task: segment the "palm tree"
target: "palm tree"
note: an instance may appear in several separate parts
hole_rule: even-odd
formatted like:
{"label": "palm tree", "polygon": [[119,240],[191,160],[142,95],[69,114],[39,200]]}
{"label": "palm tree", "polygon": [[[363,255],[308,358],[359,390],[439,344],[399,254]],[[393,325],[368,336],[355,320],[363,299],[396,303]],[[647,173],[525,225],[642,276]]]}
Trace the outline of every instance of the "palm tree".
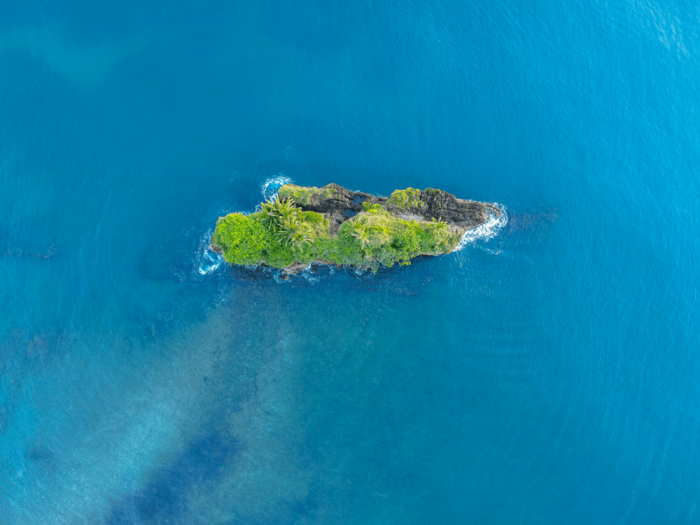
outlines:
{"label": "palm tree", "polygon": [[268,201],[261,204],[261,208],[262,216],[260,220],[261,224],[272,233],[276,233],[282,229],[291,227],[298,223],[297,213],[301,211],[299,207],[295,205],[293,201],[289,199],[283,200],[279,199],[273,202]]}
{"label": "palm tree", "polygon": [[351,235],[359,241],[363,247],[369,244],[371,241],[368,231],[365,229],[356,229]]}
{"label": "palm tree", "polygon": [[264,228],[271,232],[275,232],[277,229],[277,222],[276,217],[274,213],[274,202],[268,201],[261,204],[261,211],[262,215],[260,219],[260,222]]}
{"label": "palm tree", "polygon": [[284,199],[286,200],[277,199],[273,205],[274,211],[277,217],[283,220],[291,218],[293,215],[302,210],[290,199]]}
{"label": "palm tree", "polygon": [[437,230],[444,230],[447,228],[447,224],[442,218],[438,218],[438,219],[433,218],[431,219],[433,227]]}
{"label": "palm tree", "polygon": [[350,238],[355,236],[354,234],[355,230],[352,221],[347,221],[343,223],[343,224],[338,233],[339,236],[346,240],[350,240]]}
{"label": "palm tree", "polygon": [[284,224],[280,230],[274,234],[279,237],[281,243],[293,249],[300,249],[305,245],[311,245],[310,234],[311,232],[309,226],[303,223],[287,221]]}

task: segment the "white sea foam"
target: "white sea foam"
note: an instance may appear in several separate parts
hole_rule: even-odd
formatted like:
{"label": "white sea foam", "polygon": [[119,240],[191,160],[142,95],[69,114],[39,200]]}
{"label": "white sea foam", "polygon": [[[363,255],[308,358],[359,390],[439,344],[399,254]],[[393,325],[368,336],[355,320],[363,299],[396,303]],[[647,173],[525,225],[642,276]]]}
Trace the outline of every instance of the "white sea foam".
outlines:
{"label": "white sea foam", "polygon": [[314,271],[313,264],[308,267],[300,272],[302,277],[312,284],[315,284],[319,282],[321,278],[318,274],[314,275],[312,272]]}
{"label": "white sea foam", "polygon": [[202,276],[210,274],[214,272],[220,268],[224,262],[224,258],[220,254],[213,252],[210,248],[210,240],[214,230],[209,230],[201,237],[196,256],[196,264],[197,272]]}
{"label": "white sea foam", "polygon": [[468,230],[461,239],[454,251],[459,251],[463,249],[467,246],[472,245],[478,241],[487,240],[492,238],[507,224],[508,218],[507,212],[505,206],[495,203],[492,204],[502,213],[497,217],[492,214],[487,222],[475,228]]}
{"label": "white sea foam", "polygon": [[[263,267],[263,271],[269,275],[271,275],[274,281],[278,284],[288,284],[290,281],[289,277],[280,270],[281,269],[267,267]],[[282,278],[283,274],[284,274],[285,278]]]}
{"label": "white sea foam", "polygon": [[[210,240],[214,230],[209,230],[201,237],[195,257],[196,261],[195,265],[197,273],[202,276],[212,274],[225,264],[225,260],[222,255],[214,252],[210,248]],[[261,185],[261,190],[264,200],[275,201],[280,187],[286,184],[292,183],[292,179],[281,173],[264,181]],[[284,282],[277,274],[272,277],[278,282]],[[240,213],[247,215],[251,213],[248,211],[240,211],[236,213]],[[223,212],[224,216],[231,212]],[[255,210],[259,211],[259,204]]]}
{"label": "white sea foam", "polygon": [[277,198],[278,191],[280,187],[286,184],[289,184],[293,182],[291,178],[285,176],[285,175],[281,173],[277,175],[266,180],[261,186],[261,192],[265,200],[275,201]]}

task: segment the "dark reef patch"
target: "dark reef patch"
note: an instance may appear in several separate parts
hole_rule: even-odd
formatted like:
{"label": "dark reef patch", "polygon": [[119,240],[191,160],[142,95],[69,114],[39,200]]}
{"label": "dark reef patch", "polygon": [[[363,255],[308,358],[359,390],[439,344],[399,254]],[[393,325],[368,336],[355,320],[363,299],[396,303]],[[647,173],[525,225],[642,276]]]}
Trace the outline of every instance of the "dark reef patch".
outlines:
{"label": "dark reef patch", "polygon": [[142,490],[125,498],[114,505],[107,521],[111,525],[127,525],[161,523],[181,523],[180,519],[188,515],[187,495],[194,484],[217,478],[227,461],[238,452],[237,446],[213,432],[201,437],[192,443],[189,447],[174,463],[157,473],[153,480]]}

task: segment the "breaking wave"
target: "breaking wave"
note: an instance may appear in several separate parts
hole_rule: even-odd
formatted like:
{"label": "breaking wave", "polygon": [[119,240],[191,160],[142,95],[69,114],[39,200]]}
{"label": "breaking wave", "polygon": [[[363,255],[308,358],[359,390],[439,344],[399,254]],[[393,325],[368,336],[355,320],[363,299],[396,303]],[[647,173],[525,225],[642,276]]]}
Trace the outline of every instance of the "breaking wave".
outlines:
{"label": "breaking wave", "polygon": [[477,241],[483,240],[487,240],[495,236],[508,222],[508,216],[505,206],[495,203],[492,204],[500,211],[500,216],[496,216],[491,214],[487,223],[481,225],[475,228],[469,230],[465,233],[455,249],[452,251],[456,252],[461,250],[468,246],[473,244]]}
{"label": "breaking wave", "polygon": [[224,259],[220,254],[213,252],[210,248],[210,240],[214,230],[209,229],[200,239],[196,257],[196,271],[203,276],[211,274],[220,268],[224,263]]}
{"label": "breaking wave", "polygon": [[277,194],[280,187],[286,184],[289,184],[293,182],[291,178],[287,177],[280,173],[278,175],[265,180],[261,186],[261,192],[263,196],[264,200],[276,201],[277,197]]}
{"label": "breaking wave", "polygon": [[[225,261],[222,255],[214,252],[210,248],[210,240],[214,230],[209,229],[200,239],[195,257],[195,272],[202,276],[210,275],[225,265]],[[264,200],[268,200],[273,201],[277,199],[277,194],[280,187],[286,184],[292,183],[292,179],[281,174],[267,179],[261,185],[261,190]],[[247,215],[252,212],[247,211],[237,212]],[[258,204],[256,211],[260,208]]]}

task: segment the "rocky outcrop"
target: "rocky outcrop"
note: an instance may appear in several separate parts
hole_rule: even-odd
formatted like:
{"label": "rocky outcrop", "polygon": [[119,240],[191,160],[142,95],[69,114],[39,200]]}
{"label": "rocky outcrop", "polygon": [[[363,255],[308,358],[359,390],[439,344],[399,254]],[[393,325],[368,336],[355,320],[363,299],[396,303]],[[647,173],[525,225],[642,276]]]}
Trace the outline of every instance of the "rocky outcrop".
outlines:
{"label": "rocky outcrop", "polygon": [[[363,203],[380,205],[388,211],[401,218],[409,220],[426,221],[441,219],[449,225],[465,232],[488,222],[490,216],[500,217],[500,210],[492,204],[456,198],[453,194],[437,189],[413,190],[412,198],[402,201],[395,197],[378,197],[367,193],[351,191],[335,183],[331,183],[321,188],[311,188],[289,185],[282,187],[279,193],[279,198],[290,198],[305,211],[314,211],[322,214],[330,221],[330,234],[336,234],[343,222],[364,210]],[[398,190],[404,192],[411,190]]]}
{"label": "rocky outcrop", "polygon": [[329,184],[320,188],[287,184],[279,189],[277,202],[262,203],[259,211],[249,214],[233,213],[219,219],[211,241],[211,249],[223,255],[228,263],[243,265],[267,265],[281,269],[287,273],[297,273],[313,263],[375,269],[396,264],[410,264],[411,259],[425,255],[433,256],[453,252],[467,231],[487,223],[491,217],[500,217],[501,211],[492,204],[460,199],[443,190],[428,188],[424,190],[409,188],[395,191],[388,197],[375,196],[367,193],[351,191],[336,184]]}

